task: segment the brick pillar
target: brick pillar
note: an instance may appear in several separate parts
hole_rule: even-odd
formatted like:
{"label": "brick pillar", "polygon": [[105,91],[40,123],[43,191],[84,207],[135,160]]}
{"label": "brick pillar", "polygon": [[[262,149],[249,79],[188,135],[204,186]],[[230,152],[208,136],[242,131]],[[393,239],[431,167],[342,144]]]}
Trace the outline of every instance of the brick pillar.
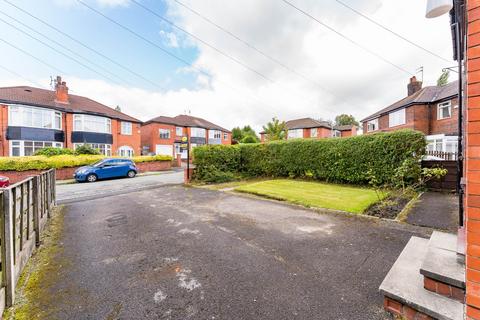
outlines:
{"label": "brick pillar", "polygon": [[176,157],[176,165],[177,167],[181,167],[182,165],[182,161],[181,156],[182,156],[181,154],[177,154]]}
{"label": "brick pillar", "polygon": [[188,171],[185,167],[184,172],[184,182],[185,184],[189,184],[192,178],[193,173],[194,169],[195,168],[189,168]]}
{"label": "brick pillar", "polygon": [[467,96],[465,118],[465,144],[466,148],[465,152],[466,158],[465,163],[465,175],[466,179],[465,202],[466,244],[466,306],[467,319],[475,319],[480,320],[480,0],[467,0],[467,37],[466,72],[467,88],[466,92]]}

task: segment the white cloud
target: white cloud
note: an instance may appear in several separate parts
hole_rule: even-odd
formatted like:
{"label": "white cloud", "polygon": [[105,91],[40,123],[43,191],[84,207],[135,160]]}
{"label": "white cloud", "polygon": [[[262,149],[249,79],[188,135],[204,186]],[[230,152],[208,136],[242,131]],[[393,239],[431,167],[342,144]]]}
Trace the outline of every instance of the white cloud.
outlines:
{"label": "white cloud", "polygon": [[179,42],[176,35],[174,33],[165,31],[161,29],[159,33],[164,41],[165,44],[170,47],[177,48],[179,47]]}
{"label": "white cloud", "polygon": [[[153,92],[142,89],[117,86],[96,79],[82,79],[72,76],[63,76],[73,91],[112,106],[120,105],[123,111],[144,120],[160,115],[173,116],[190,109],[193,115],[202,117],[228,128],[239,125],[251,124],[258,129],[274,116],[285,120],[302,117],[333,119],[338,113],[350,113],[360,119],[404,97],[409,76],[348,42],[278,0],[244,0],[241,5],[227,5],[221,0],[198,1],[190,0],[180,0],[274,58],[320,85],[314,84],[276,64],[171,1],[168,10],[169,17],[182,27],[252,67],[274,81],[269,82],[235,63],[203,44],[179,34],[160,32],[172,47],[182,46],[185,40],[197,46],[199,53],[194,65],[212,74],[213,78],[197,75],[197,88],[189,90],[185,89],[165,92]],[[335,1],[291,0],[295,4],[365,46],[406,69],[414,71],[420,66],[425,66],[425,84],[434,84],[442,69],[455,63],[446,63],[406,43],[340,6]],[[448,16],[432,20],[424,19],[424,2],[415,0],[393,1],[381,1],[353,0],[348,3],[373,18],[397,31],[408,38],[445,57],[450,57],[452,52]],[[128,2],[120,0],[96,0],[108,4],[122,4]],[[190,68],[181,68],[182,72],[195,72]]]}

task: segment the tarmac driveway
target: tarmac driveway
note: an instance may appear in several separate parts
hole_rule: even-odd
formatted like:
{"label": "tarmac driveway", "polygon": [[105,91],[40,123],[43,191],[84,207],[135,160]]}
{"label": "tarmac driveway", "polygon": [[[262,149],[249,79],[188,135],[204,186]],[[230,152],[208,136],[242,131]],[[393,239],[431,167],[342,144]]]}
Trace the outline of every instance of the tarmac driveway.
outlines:
{"label": "tarmac driveway", "polygon": [[214,191],[176,186],[167,186],[159,188],[71,204],[66,207],[61,253],[51,263],[63,265],[57,280],[37,284],[47,286],[52,294],[41,301],[47,319],[344,319],[390,319],[383,309],[378,287],[411,235],[427,236],[425,229],[332,213],[319,213],[269,201],[242,197]]}

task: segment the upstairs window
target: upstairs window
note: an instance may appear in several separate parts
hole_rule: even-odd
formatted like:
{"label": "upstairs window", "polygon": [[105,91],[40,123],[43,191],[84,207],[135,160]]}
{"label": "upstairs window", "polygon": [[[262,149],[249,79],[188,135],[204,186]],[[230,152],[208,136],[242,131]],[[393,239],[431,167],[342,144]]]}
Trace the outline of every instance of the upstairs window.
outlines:
{"label": "upstairs window", "polygon": [[183,128],[181,127],[176,127],[176,136],[183,136]]}
{"label": "upstairs window", "polygon": [[293,130],[288,130],[288,139],[289,139],[303,138],[303,129],[291,129]]}
{"label": "upstairs window", "polygon": [[378,118],[376,119],[374,119],[367,122],[367,130],[368,132],[375,131],[379,129],[378,124]]}
{"label": "upstairs window", "polygon": [[393,127],[401,125],[403,125],[406,123],[405,108],[404,108],[397,111],[389,113],[389,127]]}
{"label": "upstairs window", "polygon": [[317,129],[318,128],[312,128],[311,131],[310,136],[314,138],[316,138],[318,134]]}
{"label": "upstairs window", "polygon": [[73,131],[80,131],[87,132],[102,133],[111,134],[111,119],[103,117],[89,115],[81,114],[74,114],[74,120]]}
{"label": "upstairs window", "polygon": [[228,140],[228,133],[224,132],[223,134],[223,138],[224,140]]}
{"label": "upstairs window", "polygon": [[13,106],[9,106],[9,118],[8,122],[9,126],[18,126],[40,128],[62,130],[62,116],[61,112],[56,111],[48,109],[25,106],[11,105]]}
{"label": "upstairs window", "polygon": [[437,119],[439,120],[449,118],[451,118],[452,109],[451,106],[451,102],[449,101],[447,102],[439,103],[437,109]]}
{"label": "upstairs window", "polygon": [[121,124],[121,134],[124,135],[132,135],[132,123],[130,122],[126,122],[122,121]]}
{"label": "upstairs window", "polygon": [[191,127],[191,137],[195,137],[206,138],[206,130],[202,128]]}
{"label": "upstairs window", "polygon": [[209,139],[221,139],[221,131],[215,130],[209,130]]}
{"label": "upstairs window", "polygon": [[168,129],[159,129],[159,135],[160,139],[170,139],[170,130]]}

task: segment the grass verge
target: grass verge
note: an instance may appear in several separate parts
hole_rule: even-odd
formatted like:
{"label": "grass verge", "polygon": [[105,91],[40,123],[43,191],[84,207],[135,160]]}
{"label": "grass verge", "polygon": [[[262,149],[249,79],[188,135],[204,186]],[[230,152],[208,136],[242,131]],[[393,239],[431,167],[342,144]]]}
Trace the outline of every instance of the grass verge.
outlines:
{"label": "grass verge", "polygon": [[344,211],[352,213],[361,214],[373,204],[380,200],[373,189],[352,186],[297,180],[279,179],[277,180],[270,180],[252,183],[245,183],[241,186],[235,187],[235,191],[252,194],[278,200],[285,201],[309,207],[324,208]]}

